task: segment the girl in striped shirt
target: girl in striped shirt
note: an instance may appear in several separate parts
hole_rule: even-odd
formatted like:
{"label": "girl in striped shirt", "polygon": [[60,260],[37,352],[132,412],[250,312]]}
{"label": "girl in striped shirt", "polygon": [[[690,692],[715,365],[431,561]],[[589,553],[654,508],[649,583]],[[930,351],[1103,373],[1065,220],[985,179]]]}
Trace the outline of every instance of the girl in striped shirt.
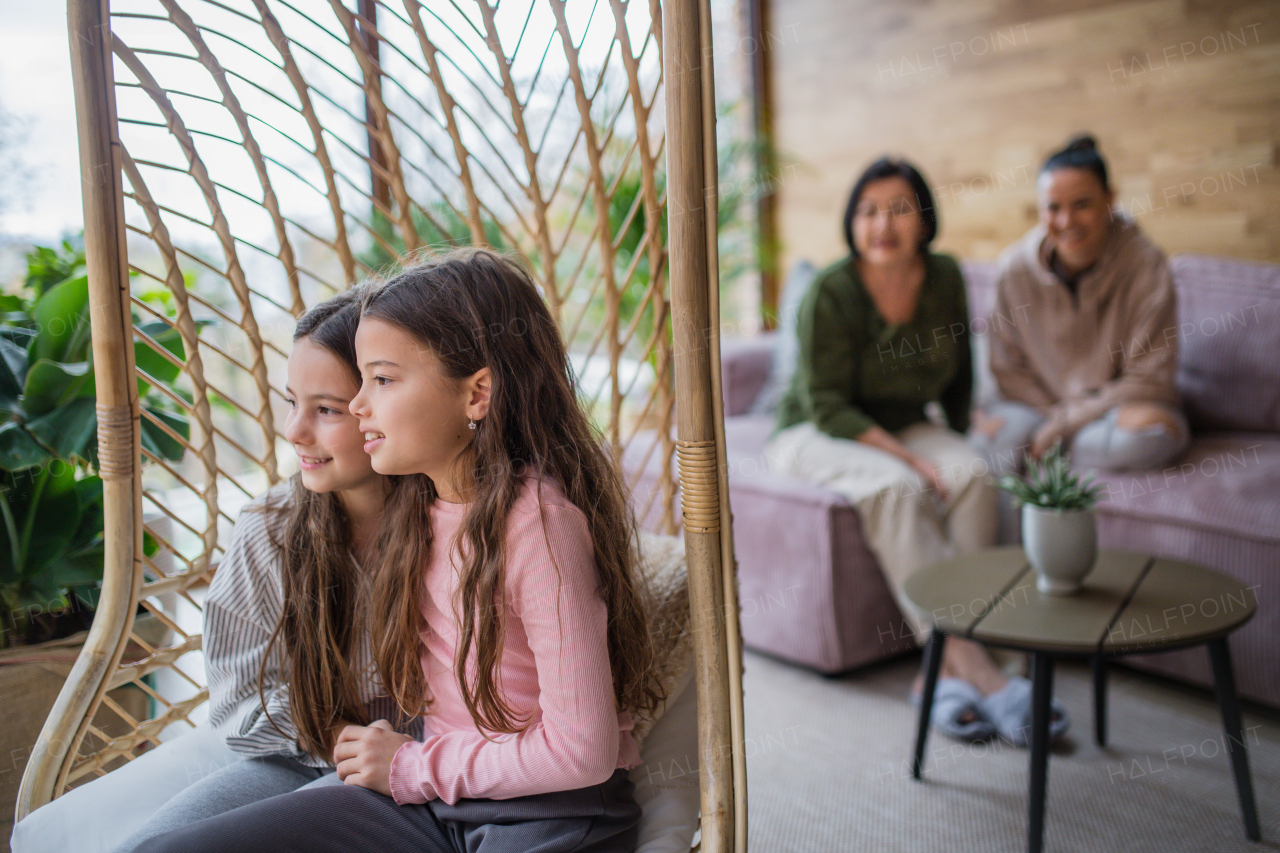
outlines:
{"label": "girl in striped shirt", "polygon": [[[78,826],[104,826],[117,833],[113,849],[126,852],[152,836],[251,803],[311,785],[337,784],[332,755],[338,733],[346,726],[391,718],[407,738],[421,735],[421,719],[398,713],[397,703],[386,696],[375,676],[368,632],[368,571],[389,479],[373,470],[356,420],[347,407],[361,386],[354,345],[363,288],[354,288],[315,307],[299,319],[288,364],[287,392],[290,408],[283,434],[299,455],[301,471],[246,507],[241,513],[205,601],[204,650],[210,689],[210,725],[203,731],[169,742],[118,771],[72,792],[32,814],[14,834],[14,849],[26,853],[58,848],[57,833],[47,830],[75,815]],[[103,821],[83,821],[85,813],[102,813]]]}
{"label": "girl in striped shirt", "polygon": [[539,291],[523,267],[491,252],[475,250],[438,257],[406,271],[366,294],[355,341],[363,382],[349,409],[360,421],[372,467],[391,482],[375,552],[371,615],[373,651],[381,681],[405,714],[426,714],[422,742],[393,731],[385,721],[343,728],[333,753],[344,787],[320,787],[262,801],[153,840],[143,851],[443,851],[619,853],[634,850],[639,814],[625,770],[639,763],[630,710],[650,710],[660,701],[651,673],[653,653],[636,579],[636,533],[619,474],[580,407],[566,351]]}

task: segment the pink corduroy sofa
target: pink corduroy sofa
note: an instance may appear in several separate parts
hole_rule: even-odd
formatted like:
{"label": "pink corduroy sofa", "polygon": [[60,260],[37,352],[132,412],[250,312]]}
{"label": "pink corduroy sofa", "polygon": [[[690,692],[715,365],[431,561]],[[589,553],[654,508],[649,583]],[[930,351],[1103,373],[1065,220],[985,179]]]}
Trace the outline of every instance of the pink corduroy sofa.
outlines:
{"label": "pink corduroy sofa", "polygon": [[[1098,508],[1100,545],[1191,560],[1233,575],[1253,587],[1258,597],[1258,615],[1230,639],[1240,696],[1280,706],[1280,563],[1280,266],[1185,254],[1171,261],[1179,298],[1181,354],[1178,380],[1195,437],[1186,455],[1162,471],[1100,475],[1109,492]],[[766,470],[764,448],[773,426],[771,415],[749,413],[770,372],[776,335],[723,341],[722,360],[731,497],[740,582],[743,641],[752,649],[826,673],[841,673],[913,648],[908,628],[862,535],[856,511],[836,493]],[[994,304],[994,262],[966,262],[979,401],[993,393],[986,367],[986,321]],[[1202,685],[1212,685],[1206,653],[1200,648],[1175,653],[1127,658],[1126,662]],[[651,469],[640,478],[639,506],[653,479]]]}

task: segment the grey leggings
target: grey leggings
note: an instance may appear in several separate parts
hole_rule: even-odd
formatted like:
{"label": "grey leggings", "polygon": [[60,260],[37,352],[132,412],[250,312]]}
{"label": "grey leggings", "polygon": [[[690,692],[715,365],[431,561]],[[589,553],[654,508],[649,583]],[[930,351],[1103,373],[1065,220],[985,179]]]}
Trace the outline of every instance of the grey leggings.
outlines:
{"label": "grey leggings", "polygon": [[[1185,450],[1189,441],[1189,429],[1184,416],[1172,409],[1180,424],[1176,434],[1161,423],[1137,430],[1124,429],[1117,425],[1117,409],[1112,409],[1102,417],[1082,427],[1071,441],[1070,448],[1075,464],[1081,467],[1104,470],[1145,469],[1156,468],[1173,460]],[[975,442],[988,458],[995,474],[1016,472],[1021,466],[1023,455],[1044,419],[1035,409],[1016,402],[1000,401],[988,408],[987,415],[1004,421],[994,440],[975,435]]]}
{"label": "grey leggings", "polygon": [[237,761],[194,783],[173,797],[116,849],[114,853],[129,853],[146,840],[207,818],[222,814],[252,803],[301,789],[341,784],[333,768],[316,769],[284,755]]}
{"label": "grey leggings", "polygon": [[[1180,425],[1176,435],[1161,423],[1137,431],[1117,427],[1117,409],[1112,409],[1101,418],[1086,425],[1077,432],[1070,445],[1074,463],[1079,467],[1104,470],[1145,469],[1160,467],[1178,457],[1189,444],[1190,430],[1184,416],[1174,410]],[[1021,471],[1025,452],[1044,419],[1034,408],[1015,402],[999,401],[987,408],[987,416],[1004,420],[994,440],[974,432],[969,439],[984,456],[996,476]],[[1011,495],[1001,490],[998,496],[999,544],[1011,544],[1020,541],[1020,513]]]}
{"label": "grey leggings", "polygon": [[280,795],[184,827],[141,844],[137,853],[349,853],[356,850],[383,853],[633,853],[637,839],[640,811],[628,773],[620,768],[605,783],[576,790],[498,800],[464,799],[451,806],[438,799],[422,805],[397,805],[391,798],[359,786],[331,785]]}

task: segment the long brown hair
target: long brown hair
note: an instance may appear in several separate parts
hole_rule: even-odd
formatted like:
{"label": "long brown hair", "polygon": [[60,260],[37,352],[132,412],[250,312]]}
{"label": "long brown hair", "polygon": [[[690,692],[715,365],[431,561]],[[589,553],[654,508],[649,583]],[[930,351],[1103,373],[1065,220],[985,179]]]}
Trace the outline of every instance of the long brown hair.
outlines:
{"label": "long brown hair", "polygon": [[[526,727],[503,698],[497,670],[503,643],[505,618],[499,603],[505,577],[504,530],[524,472],[551,479],[586,517],[608,616],[607,640],[616,700],[619,708],[652,710],[661,698],[651,676],[653,649],[637,581],[637,532],[619,472],[580,407],[568,355],[550,313],[529,273],[513,260],[489,251],[472,249],[427,257],[366,294],[361,315],[397,326],[413,336],[437,357],[447,378],[459,381],[488,366],[492,374],[489,413],[478,423],[471,443],[454,463],[458,482],[469,484],[472,499],[460,531],[465,553],[454,608],[459,620],[460,640],[454,663],[463,698],[478,729],[512,734]],[[431,479],[420,474],[399,477],[386,501],[371,612],[374,656],[383,686],[406,713],[423,713],[429,700],[419,657],[422,577],[432,545],[428,510],[436,495]],[[474,677],[468,677],[467,659],[475,660]]]}
{"label": "long brown hair", "polygon": [[[369,674],[355,671],[352,664],[367,626],[367,592],[363,595],[355,561],[350,521],[336,493],[315,493],[304,487],[299,474],[290,478],[288,499],[265,507],[276,516],[268,530],[283,529],[283,538],[272,543],[279,549],[283,592],[283,610],[272,634],[259,671],[258,688],[268,720],[279,730],[266,708],[264,684],[267,663],[278,646],[290,701],[289,707],[299,746],[307,753],[328,760],[332,727],[341,719],[368,725],[367,711],[360,694],[360,683]],[[336,356],[349,370],[357,385],[361,382],[353,343],[364,289],[357,286],[314,307],[299,319],[293,338],[294,344],[305,338]]]}

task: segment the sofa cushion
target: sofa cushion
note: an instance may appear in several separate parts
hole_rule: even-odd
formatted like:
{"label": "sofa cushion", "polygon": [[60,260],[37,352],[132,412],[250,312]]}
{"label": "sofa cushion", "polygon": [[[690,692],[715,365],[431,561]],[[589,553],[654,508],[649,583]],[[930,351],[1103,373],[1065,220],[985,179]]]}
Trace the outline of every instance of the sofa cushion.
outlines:
{"label": "sofa cushion", "polygon": [[727,337],[721,339],[721,371],[724,411],[726,417],[741,415],[749,411],[769,379],[775,350],[776,332],[762,332],[748,337]]}
{"label": "sofa cushion", "polygon": [[654,662],[650,676],[666,698],[651,712],[633,711],[634,726],[632,734],[638,747],[643,751],[647,735],[662,718],[691,670],[693,648],[690,618],[687,566],[683,539],[642,530],[639,535],[640,562],[637,570],[641,592],[650,621],[650,632],[654,645]]}
{"label": "sofa cushion", "polygon": [[960,263],[965,281],[970,325],[970,338],[974,370],[974,405],[980,408],[988,407],[998,399],[997,386],[989,365],[991,316],[995,308],[998,265],[995,261],[967,260]]}
{"label": "sofa cushion", "polygon": [[753,466],[744,471],[741,464],[748,459],[758,462],[762,470],[764,465],[764,448],[771,436],[775,421],[772,416],[762,415],[746,415],[739,417],[730,418],[725,420],[726,440],[726,453],[731,473],[745,474],[749,476],[756,472]]}
{"label": "sofa cushion", "polygon": [[1198,255],[1179,255],[1170,262],[1179,298],[1180,346],[1178,383],[1190,423],[1197,429],[1233,429],[1251,431],[1280,432],[1280,307],[1280,266]]}
{"label": "sofa cushion", "polygon": [[[961,262],[961,268],[965,280],[969,314],[971,319],[988,318],[994,310],[996,298],[996,283],[999,269],[998,262],[993,260],[976,260],[966,259]],[[974,330],[974,334],[985,334],[985,327],[980,322]]]}
{"label": "sofa cushion", "polygon": [[797,364],[799,346],[795,331],[796,319],[801,302],[819,271],[808,260],[801,260],[796,263],[785,280],[780,302],[774,353],[768,378],[750,409],[751,414],[771,414],[775,412],[790,382]]}
{"label": "sofa cushion", "polygon": [[1276,472],[1280,470],[1280,438],[1272,433],[1200,433],[1180,460],[1159,471],[1102,472],[1095,477],[1105,490],[1098,512],[1151,521],[1177,521],[1180,525],[1265,542],[1280,543],[1280,494],[1275,485]]}

